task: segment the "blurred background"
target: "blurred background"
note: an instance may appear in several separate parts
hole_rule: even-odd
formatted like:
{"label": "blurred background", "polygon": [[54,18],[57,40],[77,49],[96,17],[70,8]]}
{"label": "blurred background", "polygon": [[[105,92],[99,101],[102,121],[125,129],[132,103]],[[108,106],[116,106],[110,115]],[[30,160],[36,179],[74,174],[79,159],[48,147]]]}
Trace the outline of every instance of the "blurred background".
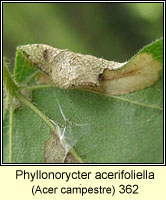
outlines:
{"label": "blurred background", "polygon": [[163,36],[163,3],[3,3],[3,55],[8,58],[14,61],[16,46],[25,44],[36,43],[41,43],[48,44],[56,48],[69,49],[75,52],[85,54],[89,54],[111,60],[122,62],[126,61],[145,45]]}

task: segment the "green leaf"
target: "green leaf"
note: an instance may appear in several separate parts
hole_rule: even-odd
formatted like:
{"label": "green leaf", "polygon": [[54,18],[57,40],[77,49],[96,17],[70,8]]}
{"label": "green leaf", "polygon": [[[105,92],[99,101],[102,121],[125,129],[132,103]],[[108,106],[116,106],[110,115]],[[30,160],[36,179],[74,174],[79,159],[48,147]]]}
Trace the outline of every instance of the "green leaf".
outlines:
{"label": "green leaf", "polygon": [[[101,93],[101,91],[95,91],[93,92],[75,89],[61,89],[56,87],[48,81],[48,77],[38,70],[22,53],[18,48],[17,53],[15,71],[15,80],[19,86],[19,90],[14,89],[15,98],[20,101],[20,104],[13,102],[15,109],[6,112],[5,117],[3,143],[4,149],[3,162],[25,163],[66,162],[105,163],[163,163],[163,82],[161,78],[151,86],[134,92],[117,96],[112,94]],[[131,60],[143,53],[149,54],[156,61],[162,66],[163,64],[163,40],[160,39],[145,47],[135,56]],[[13,117],[13,125],[10,124],[11,112]],[[47,84],[40,84],[44,79]],[[12,142],[11,139],[11,128],[12,130]]]}

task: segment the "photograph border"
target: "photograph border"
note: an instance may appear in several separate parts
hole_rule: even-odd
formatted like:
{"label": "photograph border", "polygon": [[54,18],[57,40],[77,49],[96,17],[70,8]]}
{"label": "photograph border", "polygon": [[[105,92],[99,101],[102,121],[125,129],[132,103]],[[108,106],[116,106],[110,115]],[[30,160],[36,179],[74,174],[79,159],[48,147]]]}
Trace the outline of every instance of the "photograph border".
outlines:
{"label": "photograph border", "polygon": [[163,55],[163,71],[164,75],[163,82],[163,109],[164,110],[163,115],[163,163],[76,163],[72,164],[68,163],[64,164],[56,163],[10,163],[3,163],[3,120],[1,120],[1,161],[0,165],[3,166],[164,166],[166,165],[165,160],[165,1],[1,1],[1,51],[1,119],[3,119],[3,70],[3,66],[2,68],[3,62],[3,25],[4,27],[3,20],[3,4],[10,3],[163,3],[163,50],[164,48]]}

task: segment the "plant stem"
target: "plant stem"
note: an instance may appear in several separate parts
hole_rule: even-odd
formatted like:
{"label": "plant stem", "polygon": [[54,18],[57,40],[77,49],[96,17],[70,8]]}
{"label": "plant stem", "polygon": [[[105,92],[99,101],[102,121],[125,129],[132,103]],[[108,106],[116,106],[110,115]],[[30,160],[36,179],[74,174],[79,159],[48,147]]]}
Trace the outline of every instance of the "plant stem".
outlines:
{"label": "plant stem", "polygon": [[[14,110],[13,97],[15,97],[21,101],[21,102],[32,110],[41,117],[52,130],[58,135],[57,132],[56,126],[52,123],[48,117],[44,114],[36,107],[22,95],[21,91],[18,90],[20,89],[13,80],[10,73],[9,72],[6,65],[5,60],[3,60],[3,82],[5,86],[9,97],[10,105],[10,120],[9,118],[10,123],[9,134],[9,162],[12,162],[13,158],[13,128]],[[72,148],[70,151],[73,155],[78,161],[78,162],[83,163],[83,161],[74,149]]]}
{"label": "plant stem", "polygon": [[14,112],[13,97],[9,94],[10,95],[9,100],[10,105],[9,108],[9,117],[10,115],[9,120],[9,163],[12,163],[13,161],[13,128]]}
{"label": "plant stem", "polygon": [[[30,102],[19,92],[17,95],[17,97],[21,102],[32,110],[42,118],[51,129],[52,130],[57,134],[58,137],[56,126],[52,123],[48,117],[44,114],[35,106]],[[74,148],[70,149],[70,153],[79,161],[77,162],[84,163],[83,161],[74,149],[72,149]]]}

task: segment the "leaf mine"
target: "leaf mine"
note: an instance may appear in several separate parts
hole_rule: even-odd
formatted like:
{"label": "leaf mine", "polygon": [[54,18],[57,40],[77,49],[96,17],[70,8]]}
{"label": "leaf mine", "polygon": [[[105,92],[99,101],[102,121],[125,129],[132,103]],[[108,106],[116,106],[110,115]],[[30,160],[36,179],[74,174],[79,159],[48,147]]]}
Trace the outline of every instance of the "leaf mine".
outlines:
{"label": "leaf mine", "polygon": [[82,88],[86,90],[95,91],[108,94],[114,94],[116,95],[128,93],[148,87],[154,84],[160,77],[161,66],[159,62],[155,61],[151,54],[141,53],[136,56],[128,62],[122,63],[111,61],[106,60],[102,58],[98,58],[94,56],[88,55],[84,55],[77,53],[72,52],[68,50],[63,50],[59,49],[43,44],[33,44],[31,45],[27,45],[19,46],[18,49],[22,52],[23,56],[27,59],[33,64],[38,67],[44,72],[48,74],[55,86],[66,89],[71,88]]}
{"label": "leaf mine", "polygon": [[52,131],[51,132],[51,136],[52,135],[51,137],[46,143],[45,158],[45,162],[48,163],[78,163],[77,159],[69,152],[67,154],[66,151],[62,144],[61,144],[60,140],[56,134]]}
{"label": "leaf mine", "polygon": [[83,55],[78,53],[74,53],[68,50],[62,50],[55,48],[42,44],[34,44],[30,45],[26,45],[18,47],[18,48],[28,60],[45,72],[51,77],[53,81],[58,87],[63,88],[68,88],[74,86],[98,86],[100,82],[99,79],[99,74],[102,74],[106,68],[110,70],[116,69],[120,68],[123,64],[111,61],[108,61],[104,59],[95,57],[90,55]]}

